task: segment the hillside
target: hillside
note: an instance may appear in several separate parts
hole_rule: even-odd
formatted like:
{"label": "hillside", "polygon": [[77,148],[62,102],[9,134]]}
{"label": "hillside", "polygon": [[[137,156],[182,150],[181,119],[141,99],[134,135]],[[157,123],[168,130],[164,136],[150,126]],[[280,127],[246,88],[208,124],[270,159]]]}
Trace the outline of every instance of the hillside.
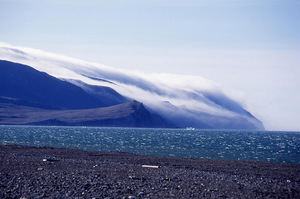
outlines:
{"label": "hillside", "polygon": [[169,124],[157,115],[151,113],[142,105],[144,104],[134,101],[108,107],[90,109],[72,110],[49,110],[11,104],[5,103],[0,103],[0,124],[4,125],[8,124],[13,125],[33,125],[78,126],[94,126],[117,127],[137,127],[160,128],[176,127]]}

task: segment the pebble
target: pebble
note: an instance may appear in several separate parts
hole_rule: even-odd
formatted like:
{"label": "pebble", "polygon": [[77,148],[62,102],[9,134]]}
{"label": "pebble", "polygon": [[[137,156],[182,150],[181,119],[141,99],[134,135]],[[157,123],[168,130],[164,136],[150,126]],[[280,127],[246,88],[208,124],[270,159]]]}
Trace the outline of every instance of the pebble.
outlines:
{"label": "pebble", "polygon": [[144,196],[146,194],[143,192],[139,192],[138,196],[139,195],[140,196]]}
{"label": "pebble", "polygon": [[[219,197],[226,198],[242,198],[246,196],[250,198],[300,198],[300,165],[270,163],[208,160],[197,160],[174,158],[167,158],[147,156],[138,156],[130,154],[113,152],[84,152],[76,150],[22,147],[20,151],[20,147],[8,146],[0,146],[1,162],[0,172],[1,176],[0,189],[0,198],[37,198],[45,196],[51,198],[90,198],[94,199],[103,198],[164,198],[168,197],[177,198],[215,198]],[[43,157],[54,157],[60,163],[42,164]],[[140,165],[161,165],[159,169],[145,168]]]}

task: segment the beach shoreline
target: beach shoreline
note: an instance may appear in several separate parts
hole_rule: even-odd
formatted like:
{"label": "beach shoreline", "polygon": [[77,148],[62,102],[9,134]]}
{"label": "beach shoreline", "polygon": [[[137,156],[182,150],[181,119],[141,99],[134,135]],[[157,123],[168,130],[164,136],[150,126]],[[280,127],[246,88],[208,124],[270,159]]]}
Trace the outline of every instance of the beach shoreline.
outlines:
{"label": "beach shoreline", "polygon": [[226,160],[179,158],[139,155],[121,152],[99,152],[47,147],[36,147],[13,145],[1,145],[0,150],[0,198],[37,198],[41,197],[58,198],[181,198],[300,198],[300,165],[281,163]]}

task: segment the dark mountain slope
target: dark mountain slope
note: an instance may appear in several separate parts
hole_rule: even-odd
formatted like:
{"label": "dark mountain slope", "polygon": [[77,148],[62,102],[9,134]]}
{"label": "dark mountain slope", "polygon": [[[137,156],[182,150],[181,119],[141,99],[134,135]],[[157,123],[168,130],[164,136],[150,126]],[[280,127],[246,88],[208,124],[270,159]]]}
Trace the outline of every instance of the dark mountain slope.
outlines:
{"label": "dark mountain slope", "polygon": [[68,82],[60,80],[45,73],[36,70],[28,66],[16,63],[0,60],[0,102],[9,102],[14,104],[25,105],[35,107],[51,109],[81,109],[103,107],[119,104],[129,101],[112,89],[107,87],[94,87],[98,92],[97,96],[94,96],[88,93],[81,88]]}
{"label": "dark mountain slope", "polygon": [[100,126],[123,127],[155,127],[160,128],[175,127],[174,125],[170,125],[159,116],[151,113],[143,106],[143,104],[136,101],[129,102],[113,106],[100,108],[76,110],[49,110],[30,107],[16,105],[4,103],[0,103],[0,124],[25,125],[57,125],[80,126]]}

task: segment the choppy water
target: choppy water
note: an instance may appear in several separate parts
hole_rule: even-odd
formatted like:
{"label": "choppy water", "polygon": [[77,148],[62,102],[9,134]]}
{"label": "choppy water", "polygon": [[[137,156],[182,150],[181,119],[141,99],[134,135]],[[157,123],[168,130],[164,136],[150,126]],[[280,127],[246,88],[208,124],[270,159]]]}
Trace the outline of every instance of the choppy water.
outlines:
{"label": "choppy water", "polygon": [[169,156],[195,158],[224,159],[282,162],[300,164],[300,132],[248,131],[222,130],[195,130],[173,129],[149,129],[127,128],[108,128],[86,127],[48,127],[26,126],[0,126],[0,145],[7,145],[12,144],[34,146],[45,146],[69,148],[98,151],[119,151],[150,155],[163,156]]}

